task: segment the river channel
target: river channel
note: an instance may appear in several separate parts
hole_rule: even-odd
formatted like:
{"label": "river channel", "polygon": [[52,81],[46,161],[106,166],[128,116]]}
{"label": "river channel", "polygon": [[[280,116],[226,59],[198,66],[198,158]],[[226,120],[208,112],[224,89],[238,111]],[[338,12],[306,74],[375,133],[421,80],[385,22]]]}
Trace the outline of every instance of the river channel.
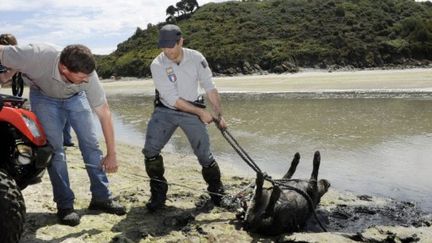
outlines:
{"label": "river channel", "polygon": [[[295,152],[300,152],[302,158],[294,178],[308,178],[312,170],[312,159],[314,151],[319,150],[322,158],[319,177],[329,179],[333,188],[355,193],[382,196],[415,203],[428,212],[432,212],[431,196],[432,192],[432,96],[428,94],[389,94],[383,93],[311,94],[222,94],[224,116],[229,125],[229,130],[241,145],[261,168],[276,179],[285,173]],[[110,106],[113,112],[117,139],[122,142],[143,146],[146,126],[153,109],[151,95],[109,95]],[[222,166],[235,167],[241,176],[254,176],[253,172],[241,159],[224,139],[214,125],[209,125],[212,146],[215,156]],[[183,154],[193,154],[186,139],[180,128],[163,150]]]}

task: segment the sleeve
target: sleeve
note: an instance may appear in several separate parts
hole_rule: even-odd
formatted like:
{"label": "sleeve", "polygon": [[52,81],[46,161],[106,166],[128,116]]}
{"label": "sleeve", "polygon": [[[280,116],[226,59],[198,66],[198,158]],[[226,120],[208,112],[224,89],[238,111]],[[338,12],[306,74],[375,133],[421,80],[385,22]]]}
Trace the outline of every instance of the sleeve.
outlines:
{"label": "sleeve", "polygon": [[198,71],[198,77],[200,84],[200,85],[206,92],[211,90],[215,88],[215,85],[212,79],[212,73],[210,69],[207,61],[204,56],[200,53],[199,52],[198,59],[198,65],[197,69]]}
{"label": "sleeve", "polygon": [[37,77],[44,73],[46,71],[41,60],[41,56],[45,55],[49,55],[48,52],[41,52],[40,47],[36,45],[30,44],[29,45],[19,46],[4,46],[2,54],[0,58],[0,62],[6,67],[26,74],[27,76],[32,78]]}
{"label": "sleeve", "polygon": [[2,54],[0,58],[0,62],[5,66],[11,69],[26,73],[29,70],[33,69],[32,65],[39,62],[35,59],[37,55],[35,55],[35,50],[32,45],[27,45],[25,46],[4,46]]}
{"label": "sleeve", "polygon": [[85,90],[86,94],[88,100],[90,105],[93,109],[104,104],[107,100],[106,97],[105,92],[102,86],[96,71],[93,71],[90,76],[89,79],[89,85],[87,89]]}
{"label": "sleeve", "polygon": [[179,97],[177,88],[175,82],[171,82],[168,78],[166,74],[166,72],[161,65],[156,63],[152,63],[150,67],[155,87],[159,92],[161,99],[166,102],[171,106],[174,107],[176,102],[180,97]]}

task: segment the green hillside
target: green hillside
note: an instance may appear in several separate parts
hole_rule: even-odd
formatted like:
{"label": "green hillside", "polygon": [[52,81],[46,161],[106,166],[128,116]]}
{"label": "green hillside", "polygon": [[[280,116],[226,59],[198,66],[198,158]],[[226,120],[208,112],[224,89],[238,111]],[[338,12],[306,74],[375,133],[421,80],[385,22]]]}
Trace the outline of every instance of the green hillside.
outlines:
{"label": "green hillside", "polygon": [[[432,62],[432,2],[416,2],[412,0],[266,0],[258,1],[211,3],[202,6],[192,14],[182,16],[176,20],[184,34],[186,47],[199,50],[205,55],[213,72],[221,74],[251,73],[263,70],[277,73],[289,71],[294,72],[300,67],[317,67],[322,68],[351,66],[357,68],[382,67],[396,65],[424,65]],[[157,38],[160,25],[150,25],[145,29],[137,28],[136,33],[124,42],[119,44],[117,50],[108,56],[98,57],[98,72],[104,79],[113,75],[123,76],[150,77],[149,64],[160,51],[157,47]]]}

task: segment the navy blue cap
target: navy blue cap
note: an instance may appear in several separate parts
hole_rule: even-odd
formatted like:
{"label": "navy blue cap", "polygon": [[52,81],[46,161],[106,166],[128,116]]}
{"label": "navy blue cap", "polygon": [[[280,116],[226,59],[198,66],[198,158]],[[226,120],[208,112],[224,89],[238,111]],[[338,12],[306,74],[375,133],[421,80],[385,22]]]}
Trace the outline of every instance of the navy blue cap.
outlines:
{"label": "navy blue cap", "polygon": [[180,40],[182,34],[180,29],[177,25],[169,24],[162,27],[159,32],[159,38],[158,47],[161,48],[170,48],[174,47],[177,41]]}

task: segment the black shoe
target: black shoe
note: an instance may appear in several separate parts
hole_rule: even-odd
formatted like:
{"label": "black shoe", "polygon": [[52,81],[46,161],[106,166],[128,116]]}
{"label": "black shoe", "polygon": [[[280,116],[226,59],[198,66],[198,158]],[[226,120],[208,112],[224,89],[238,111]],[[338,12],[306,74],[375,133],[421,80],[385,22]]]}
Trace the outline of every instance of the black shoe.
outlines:
{"label": "black shoe", "polygon": [[80,217],[75,211],[73,208],[69,208],[65,209],[58,209],[57,216],[59,220],[60,223],[65,225],[74,226],[78,225],[80,222]]}
{"label": "black shoe", "polygon": [[88,208],[90,210],[98,210],[102,211],[106,213],[120,215],[120,216],[126,214],[126,210],[124,206],[121,205],[117,202],[111,199],[103,201],[94,201],[92,200]]}
{"label": "black shoe", "polygon": [[75,144],[72,142],[65,142],[64,141],[63,146],[69,147],[73,147]]}

